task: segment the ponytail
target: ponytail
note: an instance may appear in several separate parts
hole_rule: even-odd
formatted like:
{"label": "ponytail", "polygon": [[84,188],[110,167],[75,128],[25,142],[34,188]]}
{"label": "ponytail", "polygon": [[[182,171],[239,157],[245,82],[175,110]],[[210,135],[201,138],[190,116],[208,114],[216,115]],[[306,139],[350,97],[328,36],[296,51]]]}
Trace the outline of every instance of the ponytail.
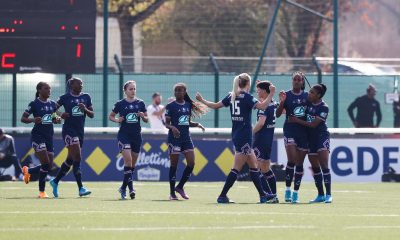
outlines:
{"label": "ponytail", "polygon": [[251,78],[249,74],[245,73],[241,73],[234,78],[233,83],[233,87],[231,95],[231,101],[232,103],[235,101],[236,97],[239,93],[239,89],[241,89],[247,86],[247,84],[251,84]]}

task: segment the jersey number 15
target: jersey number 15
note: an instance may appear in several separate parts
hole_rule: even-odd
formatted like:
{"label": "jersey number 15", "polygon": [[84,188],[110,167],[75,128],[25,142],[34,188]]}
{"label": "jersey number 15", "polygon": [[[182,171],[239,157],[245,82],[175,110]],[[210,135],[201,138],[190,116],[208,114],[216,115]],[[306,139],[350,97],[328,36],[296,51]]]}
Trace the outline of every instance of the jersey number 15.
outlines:
{"label": "jersey number 15", "polygon": [[232,106],[232,115],[240,115],[240,107],[238,106],[239,102],[239,100],[235,100],[232,104],[231,102]]}

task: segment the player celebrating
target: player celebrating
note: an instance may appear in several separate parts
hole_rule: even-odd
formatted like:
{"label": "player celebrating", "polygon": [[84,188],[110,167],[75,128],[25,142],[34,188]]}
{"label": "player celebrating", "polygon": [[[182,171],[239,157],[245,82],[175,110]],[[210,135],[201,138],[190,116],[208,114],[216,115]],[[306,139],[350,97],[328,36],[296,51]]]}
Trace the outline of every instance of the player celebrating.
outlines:
{"label": "player celebrating", "polygon": [[[109,120],[120,124],[120,128],[118,134],[118,144],[119,150],[123,157],[124,161],[124,176],[122,186],[118,189],[121,195],[121,199],[126,199],[126,188],[128,185],[130,198],[134,199],[136,194],[134,188],[133,190],[132,176],[139,154],[142,142],[140,119],[148,123],[147,111],[143,100],[136,98],[136,81],[127,81],[123,87],[126,97],[116,103],[109,115]],[[116,118],[116,114],[120,114],[118,118]]]}
{"label": "player celebrating", "polygon": [[[207,109],[203,104],[193,101],[187,93],[187,86],[183,83],[179,83],[174,86],[174,93],[176,100],[167,104],[165,116],[166,118],[166,122],[165,126],[169,129],[168,136],[168,150],[171,163],[169,174],[170,190],[170,200],[178,200],[175,192],[179,193],[183,199],[189,199],[189,197],[184,190],[184,185],[188,180],[193,170],[195,163],[194,146],[189,131],[189,127],[198,127],[204,131],[206,129],[199,123],[191,121],[196,116],[198,117],[205,113]],[[179,157],[182,152],[184,154],[186,161],[186,168],[185,168],[180,181],[175,188],[177,166]]]}
{"label": "player celebrating", "polygon": [[57,109],[64,105],[65,112],[61,114],[61,118],[65,120],[62,129],[62,136],[68,151],[67,159],[63,163],[56,177],[49,182],[52,187],[54,197],[58,197],[58,186],[59,182],[68,172],[71,166],[73,167],[73,171],[78,187],[78,192],[79,196],[85,196],[90,194],[92,192],[83,187],[81,172],[81,160],[82,156],[81,153],[84,136],[84,128],[86,116],[92,118],[94,117],[94,113],[92,105],[92,101],[90,95],[82,92],[83,84],[82,80],[74,77],[68,80],[68,84],[70,91],[59,98],[57,102]]}
{"label": "player celebrating", "polygon": [[[307,97],[308,93],[304,92],[305,80],[305,75],[301,72],[295,72],[292,76],[292,89],[287,91],[281,91],[279,95],[280,103],[276,111],[276,116],[280,117],[284,110],[286,111],[286,118],[283,129],[284,135],[284,140],[288,161],[286,167],[286,181],[285,202],[299,203],[298,192],[303,174],[303,162],[308,150],[307,137],[307,132],[305,127],[296,123],[290,123],[287,118],[292,115],[305,120],[305,113],[307,102]],[[291,192],[291,184],[294,176],[294,191],[292,196]]]}
{"label": "player celebrating", "polygon": [[[331,176],[328,163],[329,159],[330,135],[326,125],[326,121],[328,116],[329,108],[326,103],[322,99],[327,89],[324,84],[317,84],[311,88],[308,95],[309,105],[306,112],[307,117],[307,121],[305,121],[295,117],[290,117],[290,121],[298,123],[304,126],[308,127],[309,137],[309,145],[310,149],[309,156],[314,174],[315,183],[318,190],[318,195],[315,199],[310,201],[310,203],[314,203],[321,202],[330,203],[332,202],[331,189]],[[326,194],[324,197],[324,193],[322,181],[324,181],[325,185]],[[322,173],[320,172],[322,167]]]}
{"label": "player celebrating", "polygon": [[[50,169],[51,169],[54,157],[53,140],[54,130],[53,123],[60,123],[61,119],[55,115],[56,109],[56,103],[49,99],[51,92],[51,88],[49,84],[44,82],[39,82],[36,87],[36,99],[29,103],[28,107],[23,114],[20,121],[27,124],[31,123],[35,123],[35,124],[31,132],[31,139],[32,147],[41,164],[32,168],[24,166],[22,170],[24,175],[24,180],[26,184],[29,183],[31,173],[32,174],[39,174],[39,198],[49,198],[45,191],[46,177]],[[33,113],[33,119],[28,117]]]}
{"label": "player celebrating", "polygon": [[258,169],[256,157],[252,148],[252,134],[251,115],[252,109],[256,109],[265,110],[272,98],[275,92],[275,87],[271,84],[269,87],[270,93],[267,98],[261,103],[249,93],[251,82],[251,77],[246,73],[242,73],[234,78],[233,83],[233,88],[231,93],[227,95],[224,99],[216,103],[205,100],[200,93],[196,93],[196,99],[211,108],[217,109],[230,106],[232,123],[232,140],[234,144],[235,152],[235,156],[234,165],[226,180],[225,184],[221,193],[217,200],[218,203],[229,203],[233,202],[227,196],[228,191],[232,187],[236,180],[239,172],[245,163],[249,164],[251,178],[255,186],[259,193],[260,199],[260,203],[264,203],[272,199],[276,196],[268,194],[263,190],[260,179],[260,173]]}
{"label": "player celebrating", "polygon": [[[265,111],[261,110],[257,110],[257,122],[253,129],[254,138],[253,147],[256,157],[258,161],[258,166],[261,171],[262,176],[261,178],[261,182],[265,191],[276,195],[276,179],[274,174],[270,167],[271,161],[270,157],[273,139],[275,124],[275,113],[278,103],[271,101]],[[259,81],[257,84],[257,91],[258,97],[261,102],[269,96],[270,92],[269,87],[271,86],[271,82],[267,81]],[[279,203],[278,198],[276,198],[271,202],[275,203]]]}

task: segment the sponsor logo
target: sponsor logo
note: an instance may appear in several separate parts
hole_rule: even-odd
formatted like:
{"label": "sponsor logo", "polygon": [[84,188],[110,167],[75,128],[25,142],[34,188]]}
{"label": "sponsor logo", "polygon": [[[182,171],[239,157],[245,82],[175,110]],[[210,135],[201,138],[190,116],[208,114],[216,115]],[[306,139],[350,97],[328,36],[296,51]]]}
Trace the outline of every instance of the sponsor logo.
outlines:
{"label": "sponsor logo", "polygon": [[159,181],[160,179],[161,173],[160,175],[160,170],[153,168],[152,168],[148,166],[148,167],[137,170],[137,176],[139,181]]}
{"label": "sponsor logo", "polygon": [[74,106],[72,109],[72,116],[83,116],[84,114],[79,107],[80,106]]}
{"label": "sponsor logo", "polygon": [[303,106],[300,106],[296,107],[293,111],[293,112],[296,117],[301,117],[305,116],[305,107]]}
{"label": "sponsor logo", "polygon": [[179,116],[179,121],[178,125],[189,125],[189,117],[188,115],[184,115],[180,117]]}
{"label": "sponsor logo", "polygon": [[42,124],[52,124],[52,115],[50,114],[44,114],[46,115],[42,116]]}
{"label": "sponsor logo", "polygon": [[138,117],[136,113],[130,113],[126,115],[126,122],[129,123],[137,123],[138,121]]}

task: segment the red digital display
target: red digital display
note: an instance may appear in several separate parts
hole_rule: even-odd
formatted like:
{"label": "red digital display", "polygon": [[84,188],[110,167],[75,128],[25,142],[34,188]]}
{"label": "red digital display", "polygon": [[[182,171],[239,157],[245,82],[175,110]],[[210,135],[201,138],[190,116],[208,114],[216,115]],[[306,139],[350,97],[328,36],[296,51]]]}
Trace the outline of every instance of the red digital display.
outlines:
{"label": "red digital display", "polygon": [[66,73],[91,73],[95,71],[95,34],[96,0],[26,0],[20,1],[4,0],[0,0],[0,73],[39,72]]}

